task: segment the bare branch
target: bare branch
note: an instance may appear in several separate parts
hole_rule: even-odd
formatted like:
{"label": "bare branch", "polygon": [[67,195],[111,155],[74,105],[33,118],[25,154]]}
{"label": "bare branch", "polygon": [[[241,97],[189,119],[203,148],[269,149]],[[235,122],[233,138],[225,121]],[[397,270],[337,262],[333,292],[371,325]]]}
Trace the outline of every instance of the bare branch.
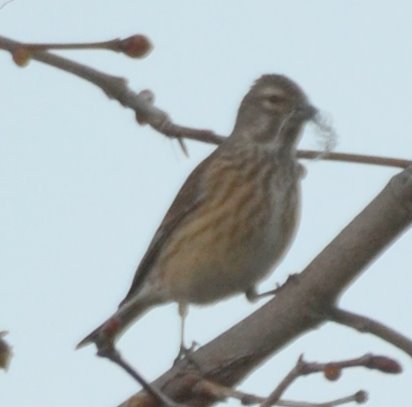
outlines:
{"label": "bare branch", "polygon": [[384,157],[365,155],[346,153],[330,152],[320,153],[316,151],[304,150],[299,150],[298,155],[299,158],[312,159],[316,159],[332,161],[340,161],[344,162],[366,164],[384,166],[392,167],[405,168],[404,169],[412,165],[412,161],[408,160],[398,159],[394,158]]}
{"label": "bare branch", "polygon": [[[391,243],[409,226],[412,220],[412,166],[395,176],[375,199],[322,251],[302,273],[287,282],[284,288],[270,301],[254,313],[206,345],[200,348],[192,355],[208,379],[228,387],[233,387],[261,363],[292,340],[330,319],[326,314],[327,309],[333,307],[337,299],[357,276]],[[190,365],[183,360],[155,381],[155,385],[171,398],[189,405],[206,406],[212,403],[213,399],[200,398],[193,394],[192,389],[200,379],[190,373]],[[145,396],[143,392],[122,403],[122,407],[136,407]]]}
{"label": "bare branch", "polygon": [[[193,392],[198,393],[207,397],[212,397],[217,400],[224,400],[228,398],[233,398],[239,400],[242,405],[249,405],[260,404],[264,402],[266,398],[247,393],[234,389],[217,384],[207,380],[202,380],[193,388]],[[354,394],[346,397],[327,402],[319,403],[314,403],[283,399],[276,402],[276,406],[289,407],[332,407],[353,402],[362,403],[366,401],[367,396],[365,391],[360,390]]]}
{"label": "bare branch", "polygon": [[[124,40],[114,40],[101,43],[77,44],[25,44],[0,36],[0,48],[8,51],[12,54],[14,59],[19,65],[23,66],[33,59],[73,74],[90,82],[99,87],[108,97],[116,100],[124,106],[133,109],[139,124],[148,124],[154,129],[167,137],[179,139],[183,138],[215,144],[220,144],[225,137],[205,129],[194,129],[176,124],[171,121],[166,112],[154,106],[154,94],[148,90],[137,93],[128,88],[127,81],[123,78],[110,75],[84,65],[42,50],[42,49],[83,47],[112,48],[116,50],[129,47],[125,45],[119,46],[120,41],[133,43],[134,36]],[[403,168],[412,165],[412,161],[383,157],[341,153],[302,150],[298,152],[298,158],[328,160],[380,165]]]}
{"label": "bare branch", "polygon": [[155,388],[150,384],[127,362],[123,358],[119,352],[113,347],[108,347],[99,349],[98,356],[105,358],[117,365],[121,368],[140,384],[147,393],[155,400],[163,406],[168,407],[184,407],[184,405],[179,404],[170,399]]}
{"label": "bare branch", "polygon": [[[334,306],[336,300],[347,287],[384,248],[409,226],[412,218],[412,167],[396,176],[371,204],[347,226],[305,270],[298,278],[292,280],[275,298],[252,315],[197,351],[194,356],[210,379],[226,386],[233,386],[270,355],[280,349],[291,340],[326,321],[325,310]],[[153,100],[147,99],[147,91],[138,94],[128,89],[125,79],[106,74],[48,52],[38,51],[31,53],[19,43],[0,36],[0,48],[10,51],[15,59],[23,63],[33,59],[67,71],[85,79],[102,89],[108,96],[117,100],[123,105],[134,110],[140,122],[145,123],[169,137],[188,138],[218,144],[223,138],[207,130],[196,130],[171,123],[166,113],[153,105]],[[201,399],[191,390],[201,379],[190,373],[188,363],[183,360],[153,384],[170,398],[181,401],[189,405],[206,406],[214,399]],[[363,162],[383,164],[383,158],[348,155],[333,153],[303,152],[307,158],[324,158]],[[124,404],[130,407],[148,394],[141,393]],[[404,167],[409,161],[397,160],[395,164]],[[386,165],[394,165],[395,161],[390,158]]]}
{"label": "bare branch", "polygon": [[40,51],[46,51],[55,49],[60,50],[103,50],[123,53],[128,56],[134,58],[141,58],[147,56],[153,47],[148,38],[143,35],[138,34],[122,39],[117,38],[112,40],[100,42],[78,43],[19,43],[19,48],[23,48],[31,54]]}
{"label": "bare branch", "polygon": [[[350,396],[334,400],[334,401],[323,403],[317,404],[313,404],[313,407],[317,406],[318,407],[332,407],[336,406],[353,402],[355,402],[358,404],[362,404],[366,402],[367,400],[367,392],[361,390]],[[302,407],[312,407],[309,405],[305,405],[307,406],[302,405]]]}
{"label": "bare branch", "polygon": [[[379,370],[384,373],[401,373],[401,366],[395,361],[387,357],[367,354],[359,358],[335,362],[321,363],[305,362],[302,356],[299,358],[294,368],[290,371],[273,392],[269,395],[267,399],[262,402],[261,407],[269,407],[273,405],[279,405],[279,401],[281,396],[284,392],[298,377],[310,374],[322,372],[328,380],[336,380],[340,377],[342,369],[353,367],[362,367]],[[388,365],[392,367],[392,369],[387,369]]]}
{"label": "bare branch", "polygon": [[281,396],[285,391],[292,383],[295,380],[301,375],[306,374],[304,373],[306,365],[304,361],[302,356],[300,356],[295,366],[294,367],[279,384],[276,388],[267,398],[267,399],[262,402],[261,407],[269,407],[273,405],[278,404],[277,403]]}
{"label": "bare branch", "polygon": [[353,328],[363,333],[370,333],[392,344],[405,352],[410,356],[412,356],[412,341],[408,338],[396,331],[373,319],[337,308],[332,308],[329,313],[330,320]]}
{"label": "bare branch", "polygon": [[[147,123],[156,130],[170,137],[181,138],[183,137],[201,141],[214,142],[221,141],[221,138],[208,130],[195,130],[176,125],[170,121],[167,114],[153,105],[154,96],[150,93],[150,97],[148,97],[148,91],[143,91],[138,94],[129,89],[127,85],[127,81],[123,78],[110,75],[84,65],[45,51],[37,51],[28,56],[28,57],[73,74],[86,80],[99,87],[108,97],[116,100],[124,106],[133,109],[140,123]],[[25,50],[24,45],[0,36],[0,49],[4,49],[10,51],[14,56],[17,50]]]}

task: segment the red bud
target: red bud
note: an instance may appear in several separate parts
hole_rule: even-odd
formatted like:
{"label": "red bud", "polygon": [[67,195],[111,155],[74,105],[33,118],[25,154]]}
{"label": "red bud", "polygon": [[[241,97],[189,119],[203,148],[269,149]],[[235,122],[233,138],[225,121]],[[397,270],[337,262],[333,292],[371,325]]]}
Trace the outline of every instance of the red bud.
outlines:
{"label": "red bud", "polygon": [[323,373],[324,371],[324,374],[325,378],[331,381],[334,381],[340,378],[341,374],[341,368],[336,365],[337,364],[332,363],[328,363],[325,367]]}
{"label": "red bud", "polygon": [[120,50],[130,57],[135,58],[141,58],[147,55],[152,49],[152,45],[147,37],[142,35],[134,35],[120,41],[119,46]]}
{"label": "red bud", "polygon": [[379,370],[385,373],[397,374],[402,372],[402,368],[400,364],[396,361],[390,358],[383,356],[372,356],[369,361],[367,365],[368,368]]}
{"label": "red bud", "polygon": [[23,47],[16,47],[12,52],[12,56],[14,61],[18,66],[23,67],[27,65],[31,57],[31,55],[28,49]]}

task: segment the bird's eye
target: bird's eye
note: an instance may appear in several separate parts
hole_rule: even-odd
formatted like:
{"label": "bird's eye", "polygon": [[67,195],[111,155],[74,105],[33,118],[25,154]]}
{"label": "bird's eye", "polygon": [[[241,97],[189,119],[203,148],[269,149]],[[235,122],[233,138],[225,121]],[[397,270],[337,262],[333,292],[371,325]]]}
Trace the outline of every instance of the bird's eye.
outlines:
{"label": "bird's eye", "polygon": [[272,104],[278,104],[282,102],[284,98],[282,96],[278,95],[269,95],[271,96],[267,96],[267,101],[271,103]]}
{"label": "bird's eye", "polygon": [[270,111],[282,109],[281,108],[285,101],[285,97],[279,94],[275,94],[271,93],[273,94],[265,95],[262,101],[263,106]]}

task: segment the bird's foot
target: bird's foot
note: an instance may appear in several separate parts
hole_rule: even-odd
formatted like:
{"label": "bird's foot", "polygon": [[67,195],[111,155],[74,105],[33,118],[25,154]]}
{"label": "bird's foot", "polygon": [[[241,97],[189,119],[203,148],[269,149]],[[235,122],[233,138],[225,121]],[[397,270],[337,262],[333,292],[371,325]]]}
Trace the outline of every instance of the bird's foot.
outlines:
{"label": "bird's foot", "polygon": [[189,347],[184,346],[184,344],[181,344],[179,350],[178,354],[174,360],[173,364],[174,366],[179,362],[183,360],[186,360],[198,370],[200,371],[201,370],[200,366],[196,361],[193,356],[193,355],[195,351],[198,346],[197,342],[193,341],[191,346]]}
{"label": "bird's foot", "polygon": [[280,285],[281,284],[277,284],[275,288],[271,290],[261,293],[257,293],[255,287],[252,287],[247,290],[246,290],[245,294],[248,301],[253,302],[257,301],[259,299],[269,296],[273,296],[279,293],[287,284],[291,283],[298,282],[299,273],[294,273],[289,275],[285,283]]}
{"label": "bird's foot", "polygon": [[271,290],[261,293],[256,292],[255,288],[248,289],[245,293],[247,299],[251,302],[255,302],[260,299],[268,296],[272,296],[276,294],[281,288],[281,286],[277,285],[275,289]]}

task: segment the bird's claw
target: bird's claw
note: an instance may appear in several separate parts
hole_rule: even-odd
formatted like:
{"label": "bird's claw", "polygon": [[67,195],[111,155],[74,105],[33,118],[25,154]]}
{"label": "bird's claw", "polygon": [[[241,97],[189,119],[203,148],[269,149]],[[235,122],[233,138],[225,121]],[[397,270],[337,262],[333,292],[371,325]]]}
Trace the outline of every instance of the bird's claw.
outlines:
{"label": "bird's claw", "polygon": [[199,344],[197,342],[193,341],[190,347],[185,347],[182,343],[180,347],[178,354],[174,360],[173,364],[174,366],[179,362],[183,360],[187,361],[199,370],[200,370],[200,366],[199,365],[193,357],[193,355],[195,351]]}
{"label": "bird's claw", "polygon": [[257,293],[255,289],[250,289],[245,292],[246,297],[249,302],[255,302],[259,299],[264,298],[262,297],[272,296],[277,294],[281,287],[282,286],[277,285],[275,289],[271,290],[261,293]]}

